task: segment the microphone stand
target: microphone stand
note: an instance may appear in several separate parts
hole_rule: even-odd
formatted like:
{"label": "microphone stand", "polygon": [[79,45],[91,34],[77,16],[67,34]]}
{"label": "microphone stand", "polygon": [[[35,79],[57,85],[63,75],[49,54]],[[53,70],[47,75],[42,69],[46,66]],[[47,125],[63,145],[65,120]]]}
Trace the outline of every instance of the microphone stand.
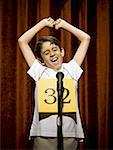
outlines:
{"label": "microphone stand", "polygon": [[63,140],[62,125],[62,114],[63,102],[62,101],[64,88],[63,87],[63,81],[62,80],[64,76],[62,72],[58,72],[57,78],[58,77],[57,85],[58,99],[58,111],[57,126],[57,150],[64,150],[63,145]]}

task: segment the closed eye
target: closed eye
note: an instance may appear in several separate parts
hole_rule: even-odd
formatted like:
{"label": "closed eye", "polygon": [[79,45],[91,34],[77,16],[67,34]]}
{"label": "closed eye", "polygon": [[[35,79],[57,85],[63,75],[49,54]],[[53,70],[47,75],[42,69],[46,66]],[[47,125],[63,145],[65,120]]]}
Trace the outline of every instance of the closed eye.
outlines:
{"label": "closed eye", "polygon": [[56,47],[51,50],[56,51],[57,51],[57,48]]}
{"label": "closed eye", "polygon": [[47,55],[50,54],[48,53],[50,52],[47,52],[43,54]]}
{"label": "closed eye", "polygon": [[49,54],[49,50],[47,50],[42,54],[47,55]]}

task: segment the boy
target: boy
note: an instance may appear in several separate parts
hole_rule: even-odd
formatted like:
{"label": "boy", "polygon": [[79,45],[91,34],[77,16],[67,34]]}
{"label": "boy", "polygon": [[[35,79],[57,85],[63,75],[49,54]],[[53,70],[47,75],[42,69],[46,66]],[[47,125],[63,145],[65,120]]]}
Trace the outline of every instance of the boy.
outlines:
{"label": "boy", "polygon": [[[38,110],[38,104],[37,100],[38,98],[37,89],[39,89],[37,82],[43,79],[55,79],[58,72],[63,72],[65,78],[74,80],[74,82],[76,93],[77,91],[77,82],[80,77],[82,72],[83,72],[81,68],[80,67],[83,61],[87,51],[89,44],[90,40],[90,36],[89,35],[73,26],[64,20],[59,18],[55,21],[50,17],[48,18],[43,19],[39,22],[33,27],[23,34],[18,40],[19,45],[24,57],[30,68],[27,73],[34,79],[36,83],[35,94],[35,104],[33,121],[31,127],[30,133],[30,137],[34,137],[34,149],[41,150],[56,150],[57,148],[57,124],[56,122],[57,118],[57,114],[51,115],[40,120],[40,118]],[[55,37],[50,36],[44,37],[46,36],[40,37],[36,45],[35,52],[35,56],[31,49],[28,43],[32,40],[31,39],[36,35],[36,33],[45,27],[48,27],[53,28],[53,27],[57,30],[61,28],[64,29],[68,31],[77,37],[80,42],[81,42],[73,58],[69,63],[63,63],[63,58],[65,54],[63,47],[62,49],[60,43]],[[77,107],[76,110],[75,117],[76,115],[75,120],[69,116],[64,115],[63,118],[63,136],[64,150],[75,150],[77,147],[78,140],[84,138],[84,135],[82,127],[78,108],[77,99],[77,93],[75,97]],[[53,93],[49,93],[49,96],[53,98],[53,100],[55,99],[54,92]]]}

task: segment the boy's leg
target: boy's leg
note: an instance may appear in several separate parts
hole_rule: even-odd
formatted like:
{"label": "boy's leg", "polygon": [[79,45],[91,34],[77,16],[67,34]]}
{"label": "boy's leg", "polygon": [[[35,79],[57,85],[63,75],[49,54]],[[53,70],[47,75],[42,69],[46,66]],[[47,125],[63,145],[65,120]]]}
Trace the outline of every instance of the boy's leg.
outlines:
{"label": "boy's leg", "polygon": [[78,140],[74,138],[64,138],[63,142],[64,146],[64,150],[77,150],[78,144]]}
{"label": "boy's leg", "polygon": [[[57,150],[57,138],[50,138],[40,137],[36,137],[34,140],[34,146],[33,150]],[[78,141],[74,138],[64,138],[63,140],[64,146],[64,150],[76,150],[78,145]]]}
{"label": "boy's leg", "polygon": [[37,137],[35,138],[34,139],[34,145],[33,150],[58,150],[56,149],[57,147],[57,139],[55,138],[49,138],[41,137]]}

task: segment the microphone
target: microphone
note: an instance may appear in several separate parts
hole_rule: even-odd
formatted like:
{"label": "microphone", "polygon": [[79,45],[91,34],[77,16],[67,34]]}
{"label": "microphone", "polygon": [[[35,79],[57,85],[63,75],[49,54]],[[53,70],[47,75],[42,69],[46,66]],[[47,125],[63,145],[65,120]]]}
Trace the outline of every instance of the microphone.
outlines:
{"label": "microphone", "polygon": [[57,89],[58,91],[62,91],[63,89],[63,81],[62,81],[64,77],[64,74],[62,72],[58,72],[56,75],[57,81]]}
{"label": "microphone", "polygon": [[64,74],[62,72],[58,72],[56,75],[57,79],[57,90],[60,95],[59,95],[60,97],[63,93],[64,88],[63,87],[63,81],[62,81],[64,77]]}
{"label": "microphone", "polygon": [[59,78],[63,79],[64,78],[64,74],[62,72],[58,72],[56,75],[57,78],[59,79]]}

